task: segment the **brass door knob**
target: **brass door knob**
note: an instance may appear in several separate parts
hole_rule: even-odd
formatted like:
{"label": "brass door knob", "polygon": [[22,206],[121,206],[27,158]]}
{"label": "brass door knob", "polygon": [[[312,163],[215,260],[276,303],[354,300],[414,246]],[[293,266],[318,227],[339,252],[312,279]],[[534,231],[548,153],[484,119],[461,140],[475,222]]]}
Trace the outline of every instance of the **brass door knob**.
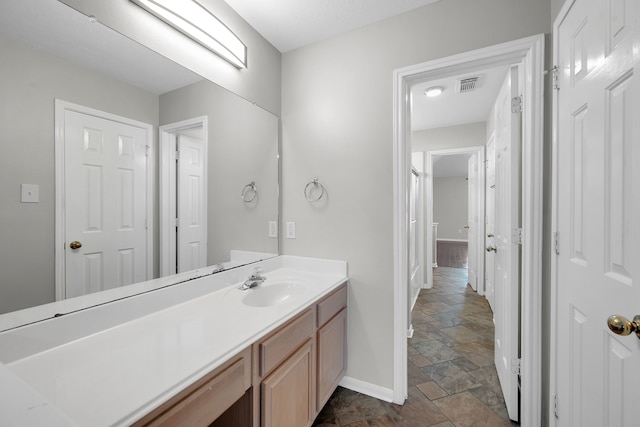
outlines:
{"label": "brass door knob", "polygon": [[467,229],[471,228],[470,227],[469,225],[466,225],[462,228]]}
{"label": "brass door knob", "polygon": [[76,250],[74,249],[78,249],[82,247],[82,243],[77,241],[72,241],[69,245],[70,248]]}
{"label": "brass door knob", "polygon": [[493,246],[488,246],[487,248],[486,246],[486,251],[489,252],[497,252],[497,247]]}
{"label": "brass door knob", "polygon": [[633,332],[635,332],[637,337],[640,339],[640,315],[636,315],[633,319],[633,321],[629,321],[629,320],[622,316],[617,315],[613,315],[608,318],[607,324],[610,330],[614,333],[618,335],[625,336],[629,335]]}

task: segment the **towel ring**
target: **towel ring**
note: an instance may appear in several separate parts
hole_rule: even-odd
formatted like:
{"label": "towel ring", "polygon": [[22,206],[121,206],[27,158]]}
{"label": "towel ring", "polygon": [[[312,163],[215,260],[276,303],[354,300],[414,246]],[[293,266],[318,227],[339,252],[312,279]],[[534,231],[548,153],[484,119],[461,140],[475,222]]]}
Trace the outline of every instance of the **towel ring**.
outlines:
{"label": "towel ring", "polygon": [[245,203],[249,203],[253,201],[254,201],[257,196],[258,192],[255,183],[255,181],[252,181],[252,182],[244,186],[241,195],[242,198]]}
{"label": "towel ring", "polygon": [[[325,194],[325,190],[324,186],[320,183],[319,182],[318,178],[316,177],[305,186],[304,191],[305,198],[310,202],[316,202],[320,200],[324,195]],[[311,193],[310,186],[311,186],[313,185],[312,189],[313,188],[320,188],[320,194],[318,197],[314,198],[311,197]]]}

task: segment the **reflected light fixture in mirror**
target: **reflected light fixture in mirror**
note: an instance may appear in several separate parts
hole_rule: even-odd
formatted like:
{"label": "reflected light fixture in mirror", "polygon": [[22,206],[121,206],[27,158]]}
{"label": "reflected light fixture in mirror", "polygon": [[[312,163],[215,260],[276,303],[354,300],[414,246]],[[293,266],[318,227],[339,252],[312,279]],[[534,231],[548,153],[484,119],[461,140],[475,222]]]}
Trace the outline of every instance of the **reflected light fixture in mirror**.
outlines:
{"label": "reflected light fixture in mirror", "polygon": [[426,89],[424,93],[428,97],[436,97],[442,94],[444,90],[445,89],[441,86],[433,86],[435,87],[430,87]]}
{"label": "reflected light fixture in mirror", "polygon": [[192,39],[207,48],[238,68],[247,68],[247,48],[237,36],[223,23],[207,9],[194,0],[129,0]]}

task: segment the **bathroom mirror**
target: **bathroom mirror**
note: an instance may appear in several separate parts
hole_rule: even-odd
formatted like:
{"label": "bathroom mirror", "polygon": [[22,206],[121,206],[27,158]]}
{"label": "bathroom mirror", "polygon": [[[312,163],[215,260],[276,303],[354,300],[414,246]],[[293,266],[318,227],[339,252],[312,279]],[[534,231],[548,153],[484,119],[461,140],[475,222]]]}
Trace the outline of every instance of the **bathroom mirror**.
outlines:
{"label": "bathroom mirror", "polygon": [[[0,166],[0,315],[53,302],[61,296],[56,287],[59,260],[56,255],[58,241],[59,205],[55,147],[62,131],[55,113],[56,99],[150,125],[152,146],[149,156],[148,209],[150,213],[148,280],[167,274],[166,259],[171,263],[177,255],[161,245],[177,224],[167,220],[167,197],[174,197],[161,182],[164,172],[160,164],[163,154],[162,138],[206,135],[206,261],[207,268],[200,268],[201,274],[210,274],[215,264],[230,268],[278,254],[278,237],[269,232],[269,224],[278,221],[278,117],[100,24],[60,2],[52,0],[23,0],[1,3],[0,8],[0,92],[2,99],[0,122],[3,151]],[[183,124],[205,117],[206,132],[198,126]],[[67,189],[66,200],[81,199],[84,195]],[[170,280],[158,280],[153,286],[173,284]],[[106,293],[120,299],[128,292]],[[131,286],[141,291],[148,291],[149,287]]]}

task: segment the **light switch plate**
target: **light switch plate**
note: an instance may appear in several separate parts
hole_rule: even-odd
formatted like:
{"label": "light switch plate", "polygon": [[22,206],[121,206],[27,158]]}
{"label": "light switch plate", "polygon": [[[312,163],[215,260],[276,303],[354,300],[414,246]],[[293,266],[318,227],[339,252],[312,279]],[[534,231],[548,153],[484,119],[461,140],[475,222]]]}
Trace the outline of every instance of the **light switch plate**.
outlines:
{"label": "light switch plate", "polygon": [[39,203],[39,185],[31,184],[21,184],[21,203]]}
{"label": "light switch plate", "polygon": [[268,232],[269,237],[276,238],[278,237],[278,225],[277,221],[269,221],[269,234]]}
{"label": "light switch plate", "polygon": [[295,239],[296,237],[296,223],[294,222],[287,222],[286,225],[286,237],[290,239]]}

